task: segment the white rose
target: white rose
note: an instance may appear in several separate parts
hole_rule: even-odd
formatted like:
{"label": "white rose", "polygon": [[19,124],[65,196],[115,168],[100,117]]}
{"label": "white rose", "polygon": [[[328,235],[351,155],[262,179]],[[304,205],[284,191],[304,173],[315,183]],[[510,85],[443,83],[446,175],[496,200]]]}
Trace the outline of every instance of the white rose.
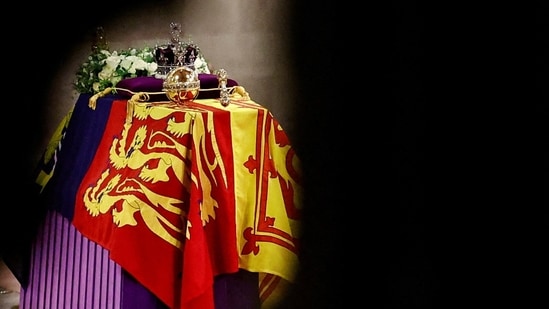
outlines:
{"label": "white rose", "polygon": [[105,66],[102,70],[102,71],[98,73],[98,78],[101,80],[107,80],[114,74],[115,70],[115,68]]}
{"label": "white rose", "polygon": [[149,74],[150,75],[154,73],[158,68],[158,66],[156,62],[150,62],[152,63],[147,63],[146,68],[146,69]]}
{"label": "white rose", "polygon": [[92,87],[94,91],[94,92],[98,92],[100,91],[99,86],[100,88],[100,83],[98,82],[94,82],[92,86]]}
{"label": "white rose", "polygon": [[132,67],[133,71],[132,73],[135,73],[136,70],[145,70],[147,65],[147,64],[143,59],[137,58],[136,58],[133,63]]}
{"label": "white rose", "polygon": [[127,71],[131,68],[132,64],[132,60],[127,58],[123,58],[120,63],[120,67]]}
{"label": "white rose", "polygon": [[115,70],[121,61],[122,59],[122,57],[115,55],[110,55],[105,61],[105,67],[111,69],[111,70]]}

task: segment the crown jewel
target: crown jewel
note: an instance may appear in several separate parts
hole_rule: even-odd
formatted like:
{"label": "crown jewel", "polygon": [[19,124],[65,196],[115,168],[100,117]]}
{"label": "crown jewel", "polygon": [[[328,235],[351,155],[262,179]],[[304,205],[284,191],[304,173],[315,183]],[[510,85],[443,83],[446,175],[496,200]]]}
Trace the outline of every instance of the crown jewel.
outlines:
{"label": "crown jewel", "polygon": [[165,75],[173,69],[183,66],[186,66],[194,69],[194,63],[200,52],[200,48],[189,39],[187,42],[182,42],[180,38],[182,31],[180,23],[172,22],[170,25],[170,30],[171,38],[168,44],[155,46],[155,60],[158,66],[157,72],[162,75]]}

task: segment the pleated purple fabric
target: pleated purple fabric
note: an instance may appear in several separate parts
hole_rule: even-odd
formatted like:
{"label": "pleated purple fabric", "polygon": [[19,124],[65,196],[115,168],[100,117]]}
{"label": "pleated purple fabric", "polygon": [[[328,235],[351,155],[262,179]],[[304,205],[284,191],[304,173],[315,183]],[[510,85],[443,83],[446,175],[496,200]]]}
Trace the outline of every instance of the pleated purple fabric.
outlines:
{"label": "pleated purple fabric", "polygon": [[39,231],[38,237],[33,245],[31,260],[31,273],[28,286],[21,288],[20,309],[133,309],[137,308],[158,309],[167,308],[158,299],[133,279],[115,263],[109,259],[108,251],[83,236],[60,214],[51,210],[47,215]]}
{"label": "pleated purple fabric", "polygon": [[28,286],[21,288],[20,309],[63,309],[68,308],[121,309],[122,277],[122,269],[108,258],[108,252],[84,237],[74,228],[66,218],[54,211],[50,211],[47,215],[32,250],[30,279]]}

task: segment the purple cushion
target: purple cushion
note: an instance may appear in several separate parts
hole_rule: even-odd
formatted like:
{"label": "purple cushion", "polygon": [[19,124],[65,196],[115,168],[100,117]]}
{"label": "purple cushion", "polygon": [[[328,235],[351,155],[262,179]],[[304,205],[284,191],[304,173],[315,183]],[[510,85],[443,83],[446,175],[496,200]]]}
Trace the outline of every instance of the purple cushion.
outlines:
{"label": "purple cushion", "polygon": [[[115,87],[126,89],[134,93],[139,92],[162,92],[163,84],[164,79],[160,79],[153,76],[145,76],[141,77],[129,78],[121,80]],[[218,88],[219,84],[216,74],[211,74],[199,73],[198,77],[200,81],[200,89],[205,89]],[[196,99],[219,98],[220,94],[219,89],[214,91],[201,91]],[[168,100],[165,94],[150,95],[150,101],[161,101]],[[118,89],[117,93],[125,97],[131,97],[132,93]],[[227,87],[237,86],[238,84],[235,80],[227,79]]]}

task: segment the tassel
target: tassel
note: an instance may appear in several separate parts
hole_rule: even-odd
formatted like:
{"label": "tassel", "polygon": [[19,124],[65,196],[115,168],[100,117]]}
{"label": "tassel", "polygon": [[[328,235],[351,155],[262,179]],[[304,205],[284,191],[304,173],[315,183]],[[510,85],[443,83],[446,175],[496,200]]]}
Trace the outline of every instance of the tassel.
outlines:
{"label": "tassel", "polygon": [[127,103],[127,106],[126,123],[131,125],[133,117],[134,107],[137,102],[145,102],[149,100],[149,94],[144,92],[140,92],[134,94]]}
{"label": "tassel", "polygon": [[111,87],[107,87],[107,88],[100,92],[90,97],[88,106],[93,110],[95,110],[97,105],[97,100],[102,97],[111,93],[112,89]]}
{"label": "tassel", "polygon": [[245,88],[241,86],[237,86],[233,88],[233,91],[232,96],[236,98],[238,94],[243,100],[250,100],[250,98],[249,94],[245,89]]}

